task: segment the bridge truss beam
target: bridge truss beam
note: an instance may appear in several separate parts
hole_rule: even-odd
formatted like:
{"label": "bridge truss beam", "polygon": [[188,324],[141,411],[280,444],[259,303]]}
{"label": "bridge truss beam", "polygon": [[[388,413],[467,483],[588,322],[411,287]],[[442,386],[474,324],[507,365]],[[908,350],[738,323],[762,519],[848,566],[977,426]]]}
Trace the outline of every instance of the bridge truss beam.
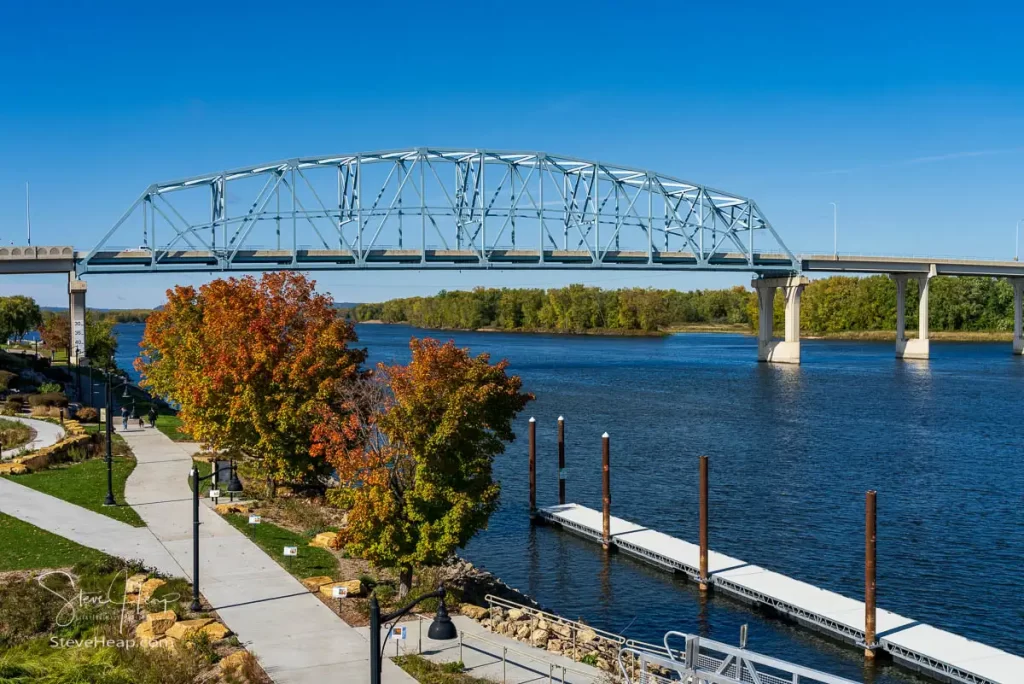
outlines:
{"label": "bridge truss beam", "polygon": [[519,268],[578,269],[609,268],[744,271],[777,275],[799,272],[800,264],[753,200],[649,171],[543,153],[417,148],[336,156],[301,158],[150,185],[79,264],[79,274],[151,271],[245,271],[293,268],[304,270],[332,269]]}

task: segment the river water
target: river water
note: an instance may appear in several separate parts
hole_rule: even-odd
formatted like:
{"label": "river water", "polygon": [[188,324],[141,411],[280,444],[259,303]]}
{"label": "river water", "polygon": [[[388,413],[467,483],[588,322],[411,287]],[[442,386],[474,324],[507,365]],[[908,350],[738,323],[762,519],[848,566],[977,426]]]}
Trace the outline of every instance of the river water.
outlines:
{"label": "river water", "polygon": [[[741,624],[749,624],[749,648],[865,682],[901,682],[912,678],[893,666],[865,666],[858,651],[722,598],[703,599],[692,585],[621,555],[605,557],[598,546],[551,528],[532,528],[528,521],[526,420],[532,415],[538,420],[538,498],[541,505],[557,502],[556,417],[566,416],[567,500],[600,509],[600,434],[611,433],[613,514],[693,542],[697,539],[697,456],[710,456],[710,536],[712,549],[863,600],[864,491],[878,490],[878,606],[1024,656],[1024,424],[1019,420],[1024,359],[1010,355],[1009,344],[933,344],[930,362],[897,361],[888,343],[805,341],[800,367],[757,364],[755,339],[736,335],[692,334],[652,338],[429,332],[402,326],[360,325],[357,331],[373,362],[407,361],[409,336],[432,335],[505,359],[536,398],[517,422],[519,438],[495,464],[503,500],[489,527],[469,544],[463,555],[555,611],[634,638],[658,642],[667,629],[696,632],[735,644]],[[119,363],[127,368],[135,353],[142,325],[121,325]]]}

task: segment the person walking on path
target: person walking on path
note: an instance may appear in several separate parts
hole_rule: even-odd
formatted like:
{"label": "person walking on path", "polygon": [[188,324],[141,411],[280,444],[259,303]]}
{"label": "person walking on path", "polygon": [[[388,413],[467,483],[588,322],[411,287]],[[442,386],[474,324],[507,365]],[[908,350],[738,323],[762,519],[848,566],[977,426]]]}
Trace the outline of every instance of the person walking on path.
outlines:
{"label": "person walking on path", "polygon": [[122,406],[121,409],[122,421],[123,428],[126,432],[128,428],[129,411],[127,406]]}
{"label": "person walking on path", "polygon": [[157,418],[157,412],[156,407],[151,405],[148,414],[149,419],[151,427],[155,427],[155,423]]}

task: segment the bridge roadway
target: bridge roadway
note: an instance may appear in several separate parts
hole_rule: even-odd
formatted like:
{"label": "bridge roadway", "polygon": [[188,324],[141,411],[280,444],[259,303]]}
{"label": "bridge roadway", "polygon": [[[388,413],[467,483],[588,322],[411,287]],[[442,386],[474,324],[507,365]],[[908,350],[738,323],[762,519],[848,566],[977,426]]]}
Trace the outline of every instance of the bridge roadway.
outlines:
{"label": "bridge roadway", "polygon": [[[720,553],[709,551],[708,566],[713,589],[752,605],[768,608],[801,624],[853,645],[863,646],[865,637],[865,607],[864,603]],[[1024,684],[1024,658],[1003,651],[879,608],[876,613],[879,647],[901,664],[943,681],[967,684]],[[611,546],[669,572],[677,572],[699,582],[699,546],[611,515],[610,520]],[[602,512],[571,503],[537,509],[540,519],[598,544],[602,543]]]}
{"label": "bridge roadway", "polygon": [[[405,249],[373,248],[359,252],[348,249],[296,249],[174,250],[122,249],[82,252],[70,246],[0,247],[0,274],[68,273],[72,320],[78,322],[81,334],[74,344],[84,346],[85,282],[77,279],[77,274],[133,274],[157,272],[202,272],[280,270],[338,270],[443,269],[656,270],[663,271],[720,270],[753,273],[752,284],[759,298],[758,360],[793,364],[800,363],[800,296],[808,281],[801,273],[832,273],[887,274],[896,282],[897,292],[896,357],[910,359],[929,359],[928,282],[934,275],[1008,277],[1014,287],[1014,313],[1013,354],[1024,354],[1024,264],[1016,261],[920,257],[827,255],[813,254],[795,256],[782,252],[717,252],[698,256],[689,251],[631,250],[607,250],[599,253],[586,249]],[[908,339],[905,329],[906,292],[908,285],[916,285],[919,293],[918,337]],[[772,307],[778,289],[783,289],[786,315],[783,339],[774,338]]]}

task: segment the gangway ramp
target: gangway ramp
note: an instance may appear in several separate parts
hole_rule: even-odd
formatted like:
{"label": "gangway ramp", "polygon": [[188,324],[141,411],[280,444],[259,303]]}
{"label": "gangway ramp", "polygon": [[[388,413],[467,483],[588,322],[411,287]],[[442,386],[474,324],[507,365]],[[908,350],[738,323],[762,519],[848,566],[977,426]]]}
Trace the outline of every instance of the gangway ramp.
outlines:
{"label": "gangway ramp", "polygon": [[[797,622],[850,644],[863,645],[865,637],[865,606],[863,602],[709,549],[709,582],[717,591],[750,604],[769,607]],[[882,609],[877,609],[876,620],[879,647],[903,665],[942,681],[967,684],[1024,684],[1024,658]],[[699,578],[699,546],[615,516],[610,516],[611,544],[618,550],[641,559],[664,570],[682,573],[693,579]],[[602,543],[602,511],[571,503],[537,509],[539,518],[597,543]]]}

